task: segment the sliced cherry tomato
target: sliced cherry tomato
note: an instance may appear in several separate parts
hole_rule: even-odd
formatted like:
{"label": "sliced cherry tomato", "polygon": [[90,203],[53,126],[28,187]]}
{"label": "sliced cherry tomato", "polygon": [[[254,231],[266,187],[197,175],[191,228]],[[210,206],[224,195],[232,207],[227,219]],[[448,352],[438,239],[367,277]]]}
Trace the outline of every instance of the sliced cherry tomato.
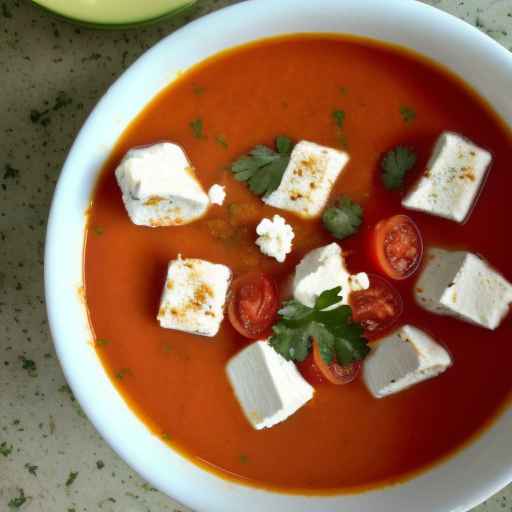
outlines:
{"label": "sliced cherry tomato", "polygon": [[274,281],[268,276],[262,273],[249,273],[235,280],[232,285],[230,298],[228,306],[228,316],[233,327],[243,336],[252,339],[262,338],[268,336],[277,317],[277,312],[280,306],[278,291]]}
{"label": "sliced cherry tomato", "polygon": [[420,232],[414,221],[405,215],[396,215],[387,219],[381,221],[375,226],[373,237],[374,249],[377,261],[384,273],[393,279],[400,280],[411,276],[417,269],[421,261],[423,250],[423,244]]}
{"label": "sliced cherry tomato", "polygon": [[369,274],[370,286],[367,290],[355,291],[350,294],[350,304],[352,308],[352,315],[354,321],[361,324],[365,330],[365,336],[368,338],[373,338],[383,331],[389,329],[397,320],[403,311],[403,302],[401,296],[395,288],[383,278],[374,274]]}
{"label": "sliced cherry tomato", "polygon": [[359,374],[361,369],[361,363],[359,362],[353,363],[349,365],[343,366],[335,362],[328,364],[324,361],[321,355],[318,343],[313,339],[313,363],[321,373],[326,380],[337,385],[347,384],[355,380]]}
{"label": "sliced cherry tomato", "polygon": [[312,350],[307,358],[302,362],[296,364],[303,377],[313,386],[324,383],[325,379],[322,373],[317,366],[314,361],[314,356]]}

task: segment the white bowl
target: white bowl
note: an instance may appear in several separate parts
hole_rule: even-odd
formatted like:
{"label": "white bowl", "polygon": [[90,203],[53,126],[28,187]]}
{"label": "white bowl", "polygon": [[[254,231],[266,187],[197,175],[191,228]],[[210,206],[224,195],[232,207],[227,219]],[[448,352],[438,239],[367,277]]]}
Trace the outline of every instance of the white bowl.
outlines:
{"label": "white bowl", "polygon": [[273,493],[228,482],[196,466],[169,448],[148,430],[129,408],[109,380],[93,348],[85,309],[78,291],[82,278],[85,215],[98,173],[124,129],[149,101],[181,71],[224,49],[259,38],[287,33],[310,32],[350,33],[398,44],[415,50],[445,65],[480,92],[508,124],[512,126],[512,57],[506,50],[471,26],[449,15],[418,2],[406,0],[253,0],[227,8],[193,22],[160,42],[130,67],[109,90],[91,114],[73,145],[57,185],[48,225],[45,261],[46,298],[50,325],[59,358],[70,386],[87,415],[112,448],[152,485],[197,511],[218,512],[280,512],[285,511],[406,512],[467,511],[512,481],[512,407],[505,411],[487,432],[458,454],[432,469],[402,484],[356,495],[321,497],[305,497]]}

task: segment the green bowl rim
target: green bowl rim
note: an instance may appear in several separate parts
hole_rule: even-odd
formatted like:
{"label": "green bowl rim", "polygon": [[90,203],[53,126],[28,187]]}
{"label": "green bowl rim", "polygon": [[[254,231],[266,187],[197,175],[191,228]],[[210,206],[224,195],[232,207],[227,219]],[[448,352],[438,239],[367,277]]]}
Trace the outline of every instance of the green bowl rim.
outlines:
{"label": "green bowl rim", "polygon": [[169,11],[151,18],[143,18],[129,22],[111,23],[107,23],[88,21],[65,15],[57,11],[38,3],[37,0],[31,0],[31,4],[35,7],[55,17],[83,27],[100,29],[104,30],[113,29],[125,29],[141,27],[156,23],[170,18],[179,14],[181,14],[195,6],[197,6],[197,0],[186,0],[182,5],[174,7]]}

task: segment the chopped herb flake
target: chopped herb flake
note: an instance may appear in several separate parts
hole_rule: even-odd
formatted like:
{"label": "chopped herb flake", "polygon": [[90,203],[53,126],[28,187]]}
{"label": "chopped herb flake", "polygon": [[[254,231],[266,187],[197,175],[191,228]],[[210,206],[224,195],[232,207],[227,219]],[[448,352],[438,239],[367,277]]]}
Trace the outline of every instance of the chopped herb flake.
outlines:
{"label": "chopped herb flake", "polygon": [[226,149],[228,148],[228,144],[225,137],[223,135],[219,135],[215,137],[215,142],[219,145]]}
{"label": "chopped herb flake", "polygon": [[65,486],[68,487],[72,485],[75,481],[78,476],[79,472],[70,472],[70,473],[65,483]]}
{"label": "chopped herb flake", "polygon": [[19,489],[19,493],[18,497],[12,498],[8,503],[9,508],[15,510],[13,509],[18,509],[22,507],[26,502],[27,501],[27,497],[26,497],[23,489]]}
{"label": "chopped herb flake", "polygon": [[104,229],[102,227],[98,226],[94,226],[93,229],[93,233],[98,236],[99,236],[103,235],[104,231]]}
{"label": "chopped herb flake", "polygon": [[96,466],[98,470],[99,470],[103,469],[105,465],[103,461],[102,460],[98,460],[96,463]]}
{"label": "chopped herb flake", "polygon": [[205,93],[205,88],[199,85],[195,84],[193,86],[193,93],[198,96],[200,96]]}
{"label": "chopped herb flake", "polygon": [[335,238],[341,240],[354,234],[358,231],[363,219],[363,210],[359,204],[353,202],[348,196],[341,196],[333,206],[325,210],[322,217],[322,220],[325,227]]}
{"label": "chopped herb flake", "polygon": [[24,467],[26,468],[28,472],[34,476],[38,476],[37,475],[38,466],[29,464],[30,463],[26,463]]}
{"label": "chopped herb flake", "polygon": [[414,151],[409,148],[402,146],[398,146],[385,154],[382,160],[381,165],[382,172],[381,177],[383,183],[386,188],[390,190],[398,189],[403,186],[404,179],[407,172],[413,168],[416,162],[416,155]]}
{"label": "chopped herb flake", "polygon": [[408,106],[404,105],[400,107],[400,113],[402,118],[404,122],[408,124],[415,120],[416,116],[416,114],[415,110]]}
{"label": "chopped herb flake", "polygon": [[96,339],[95,342],[96,346],[102,347],[107,345],[111,342],[107,339],[103,338],[98,338],[100,339]]}
{"label": "chopped herb flake", "polygon": [[6,18],[12,18],[12,14],[10,10],[8,8],[5,2],[2,2],[2,15]]}
{"label": "chopped herb flake", "polygon": [[239,460],[241,464],[247,464],[249,462],[249,458],[246,454],[242,454],[239,456]]}
{"label": "chopped herb flake", "polygon": [[22,363],[22,368],[26,370],[30,377],[36,377],[37,375],[37,368],[36,363],[32,360],[28,359],[24,356],[20,356],[19,360],[20,359]]}
{"label": "chopped herb flake", "polygon": [[121,380],[123,380],[125,376],[129,375],[131,373],[129,369],[125,368],[121,369],[115,374],[116,379]]}
{"label": "chopped herb flake", "polygon": [[266,195],[277,189],[288,164],[290,159],[290,155],[294,145],[292,141],[288,137],[280,136],[276,138],[275,144],[277,151],[263,145],[259,145],[254,148],[246,155],[244,155],[231,165],[231,170],[236,180],[246,182],[250,190],[255,194],[259,196]]}
{"label": "chopped herb flake", "polygon": [[4,169],[4,173],[3,178],[4,180],[11,179],[16,179],[19,175],[20,171],[19,170],[14,168],[9,164],[5,164]]}
{"label": "chopped herb flake", "polygon": [[196,118],[196,119],[190,122],[189,125],[193,133],[193,136],[198,139],[202,139],[205,138],[203,131],[203,120],[200,118]]}
{"label": "chopped herb flake", "polygon": [[12,452],[13,448],[12,444],[8,446],[6,442],[2,442],[0,445],[0,454],[4,456],[4,457],[8,457]]}
{"label": "chopped herb flake", "polygon": [[338,128],[342,129],[344,124],[345,118],[345,112],[341,110],[334,110],[331,115],[332,118],[336,124]]}

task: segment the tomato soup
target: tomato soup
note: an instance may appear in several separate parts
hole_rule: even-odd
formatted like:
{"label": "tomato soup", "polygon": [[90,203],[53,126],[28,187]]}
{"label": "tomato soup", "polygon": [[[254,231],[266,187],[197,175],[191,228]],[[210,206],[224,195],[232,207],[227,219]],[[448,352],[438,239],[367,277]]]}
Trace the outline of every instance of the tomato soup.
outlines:
{"label": "tomato soup", "polygon": [[[445,374],[382,400],[373,399],[361,379],[345,386],[319,385],[312,400],[285,421],[269,429],[254,430],[245,418],[224,372],[228,360],[247,344],[226,319],[214,339],[161,328],[156,319],[168,262],[180,255],[226,264],[236,277],[255,270],[264,271],[282,287],[306,252],[334,241],[319,220],[306,220],[266,205],[231,175],[230,164],[257,144],[271,145],[278,134],[346,150],[351,159],[336,183],[331,197],[347,194],[364,208],[364,222],[357,234],[341,242],[350,272],[381,273],[368,249],[368,233],[382,219],[406,213],[420,229],[425,246],[462,249],[481,254],[510,281],[512,274],[507,242],[509,193],[512,188],[512,136],[483,101],[454,76],[417,56],[396,48],[361,39],[315,35],[302,35],[261,41],[220,54],[186,72],[157,96],[127,129],[99,177],[88,219],[84,272],[86,299],[98,354],[117,389],[151,430],[193,461],[223,476],[256,486],[312,494],[355,491],[400,481],[454,453],[484,429],[506,404],[512,390],[512,322],[507,317],[495,332],[423,310],[414,302],[413,291],[417,275],[393,283],[405,304],[400,323],[409,323],[431,334],[447,348],[455,363]],[[459,132],[493,153],[493,166],[469,221],[462,224],[402,209],[403,192],[386,190],[381,184],[379,166],[383,153],[400,144],[414,147],[418,161],[405,182],[408,187],[424,170],[434,143],[441,131]],[[188,225],[150,229],[130,223],[113,172],[128,149],[164,140],[175,142],[185,149],[205,190],[215,183],[225,186],[227,197],[223,205],[210,208],[206,216]],[[293,251],[282,264],[262,254],[254,243],[258,221],[279,212],[294,229]]]}

